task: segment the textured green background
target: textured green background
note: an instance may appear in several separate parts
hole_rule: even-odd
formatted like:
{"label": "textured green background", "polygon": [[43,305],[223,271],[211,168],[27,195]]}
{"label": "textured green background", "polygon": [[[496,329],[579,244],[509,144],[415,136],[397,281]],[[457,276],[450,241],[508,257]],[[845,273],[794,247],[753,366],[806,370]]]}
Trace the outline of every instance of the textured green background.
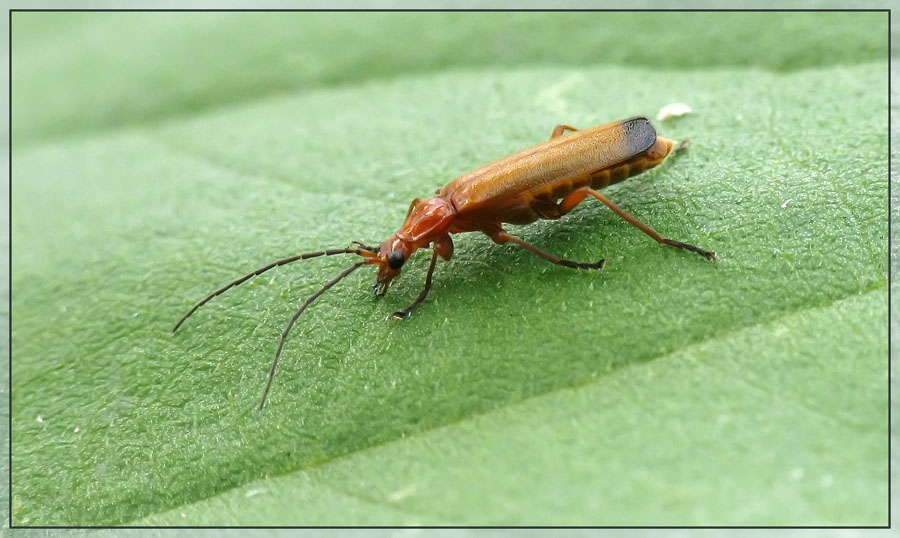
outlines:
{"label": "textured green background", "polygon": [[[887,522],[887,16],[883,14],[18,14],[13,16],[13,524],[316,524],[881,525]],[[383,316],[410,301],[421,288],[425,259],[416,260],[382,301],[372,297],[367,273],[351,278],[316,304],[291,338],[266,412],[253,411],[277,337],[293,308],[349,260],[320,260],[287,267],[234,290],[203,309],[173,338],[171,323],[204,292],[265,261],[303,250],[380,240],[398,226],[409,201],[478,165],[545,138],[557,122],[585,126],[655,110],[675,100],[692,104],[694,115],[658,125],[661,135],[694,142],[690,153],[609,191],[612,198],[663,233],[719,251],[720,264],[658,246],[598,204],[587,203],[562,221],[540,223],[515,231],[545,249],[579,260],[607,256],[608,268],[597,274],[570,272],[481,237],[458,237],[456,259],[439,267],[432,296],[409,321],[387,324]]]}

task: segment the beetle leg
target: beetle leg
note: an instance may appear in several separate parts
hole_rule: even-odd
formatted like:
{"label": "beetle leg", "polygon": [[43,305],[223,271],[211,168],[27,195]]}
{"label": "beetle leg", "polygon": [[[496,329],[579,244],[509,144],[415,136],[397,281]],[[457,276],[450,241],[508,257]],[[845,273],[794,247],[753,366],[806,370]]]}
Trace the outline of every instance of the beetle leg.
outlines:
{"label": "beetle leg", "polygon": [[439,254],[437,249],[435,249],[427,272],[425,286],[423,290],[417,298],[405,310],[395,312],[388,318],[399,319],[403,319],[409,316],[412,310],[418,306],[425,299],[429,292],[431,287],[433,274]]}
{"label": "beetle leg", "polygon": [[597,270],[602,269],[605,265],[605,259],[601,259],[595,263],[576,262],[569,260],[560,258],[544,251],[516,237],[510,235],[499,227],[497,229],[488,231],[483,230],[496,244],[503,244],[509,242],[522,247],[536,255],[552,263],[566,267],[578,269],[592,269]]}
{"label": "beetle leg", "polygon": [[560,209],[564,212],[568,212],[582,201],[586,196],[590,195],[598,199],[606,205],[622,218],[648,235],[661,244],[667,245],[691,251],[696,253],[713,262],[719,260],[714,252],[708,251],[694,245],[684,243],[663,237],[651,227],[643,223],[619,207],[603,195],[593,189],[587,188],[583,188],[574,191],[564,198],[560,204]]}
{"label": "beetle leg", "polygon": [[546,219],[553,220],[561,218],[565,214],[562,210],[561,206],[552,200],[540,198],[535,198],[530,203],[528,207],[538,215],[542,219]]}
{"label": "beetle leg", "polygon": [[349,246],[349,248],[359,247],[361,249],[369,252],[376,253],[379,251],[378,247],[367,246],[363,243],[359,241],[352,241]]}
{"label": "beetle leg", "polygon": [[566,130],[571,131],[576,131],[579,129],[566,125],[557,125],[552,131],[550,138],[551,140],[562,135]]}
{"label": "beetle leg", "polygon": [[675,145],[671,152],[672,155],[674,155],[684,151],[688,150],[691,145],[689,139],[683,139]]}

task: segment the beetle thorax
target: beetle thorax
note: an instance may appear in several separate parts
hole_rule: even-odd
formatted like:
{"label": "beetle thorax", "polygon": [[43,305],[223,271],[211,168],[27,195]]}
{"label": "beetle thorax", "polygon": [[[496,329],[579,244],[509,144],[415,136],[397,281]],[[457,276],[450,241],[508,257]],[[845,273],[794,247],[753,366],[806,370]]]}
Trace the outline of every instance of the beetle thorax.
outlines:
{"label": "beetle thorax", "polygon": [[403,224],[396,234],[399,238],[406,242],[412,243],[419,247],[427,245],[437,237],[446,235],[446,231],[456,214],[456,210],[450,201],[441,197],[434,197],[420,202],[414,206]]}

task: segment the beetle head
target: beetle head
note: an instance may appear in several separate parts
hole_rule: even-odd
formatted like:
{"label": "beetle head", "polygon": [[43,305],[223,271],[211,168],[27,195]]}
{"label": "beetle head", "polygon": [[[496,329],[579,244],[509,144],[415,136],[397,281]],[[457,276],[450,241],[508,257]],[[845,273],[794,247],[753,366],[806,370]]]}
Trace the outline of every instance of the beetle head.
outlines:
{"label": "beetle head", "polygon": [[395,234],[381,244],[378,257],[379,270],[377,274],[376,283],[373,287],[375,294],[380,296],[385,294],[392,280],[400,274],[402,267],[416,249],[413,244],[398,237],[398,234]]}
{"label": "beetle head", "polygon": [[432,243],[439,243],[444,246],[441,250],[447,260],[452,252],[452,246],[446,231],[455,216],[455,209],[449,201],[441,197],[434,197],[425,200],[417,199],[410,205],[405,222],[397,232],[381,244],[378,254],[379,271],[374,289],[376,295],[383,295],[387,290],[391,281],[399,275],[402,267],[417,249],[425,247]]}

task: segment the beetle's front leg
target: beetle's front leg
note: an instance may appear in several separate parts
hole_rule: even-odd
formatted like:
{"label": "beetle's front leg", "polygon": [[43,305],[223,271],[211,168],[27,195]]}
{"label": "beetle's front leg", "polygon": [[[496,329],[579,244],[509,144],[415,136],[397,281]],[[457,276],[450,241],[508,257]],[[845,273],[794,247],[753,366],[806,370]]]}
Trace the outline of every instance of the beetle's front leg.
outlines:
{"label": "beetle's front leg", "polygon": [[350,243],[349,248],[359,248],[366,251],[374,253],[378,253],[378,247],[374,247],[366,245],[359,241],[354,240]]}
{"label": "beetle's front leg", "polygon": [[404,310],[395,312],[388,317],[388,319],[403,319],[409,316],[412,310],[420,304],[427,296],[430,290],[432,282],[432,277],[436,264],[437,259],[439,255],[438,249],[434,249],[429,267],[427,273],[425,287],[418,297]]}

